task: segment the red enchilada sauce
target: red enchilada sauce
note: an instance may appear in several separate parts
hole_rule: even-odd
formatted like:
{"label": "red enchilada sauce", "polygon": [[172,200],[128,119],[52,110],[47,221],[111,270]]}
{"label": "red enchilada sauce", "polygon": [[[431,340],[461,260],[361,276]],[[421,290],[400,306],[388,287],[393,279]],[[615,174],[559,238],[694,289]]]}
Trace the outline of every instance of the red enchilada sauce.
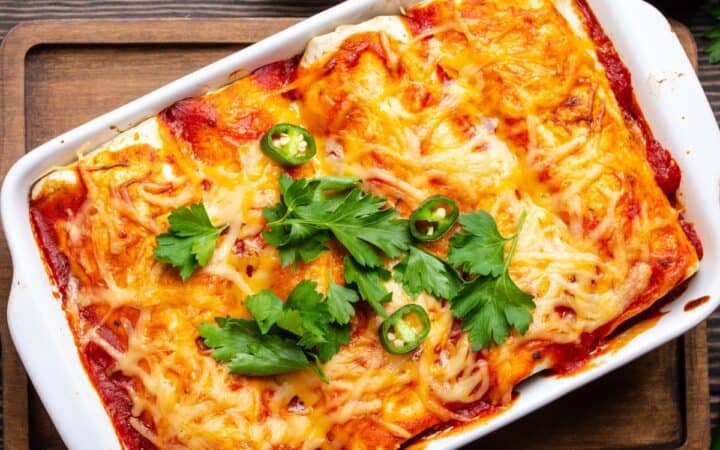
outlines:
{"label": "red enchilada sauce", "polygon": [[[82,355],[88,372],[101,396],[104,404],[113,420],[114,426],[118,435],[127,448],[134,450],[155,450],[157,447],[134,428],[131,423],[133,402],[128,394],[127,385],[133,383],[131,379],[114,370],[115,360],[97,344],[89,342]],[[150,430],[154,431],[154,425],[141,415],[137,419]]]}
{"label": "red enchilada sauce", "polygon": [[684,305],[684,311],[688,312],[693,310],[701,306],[710,300],[710,296],[704,296],[697,299],[690,301]]}
{"label": "red enchilada sauce", "polygon": [[[630,74],[594,15],[586,0],[575,0],[596,46],[598,58],[605,68],[609,82],[620,106],[628,119],[638,126],[646,140],[646,155],[658,185],[670,199],[674,199],[681,180],[681,171],[670,153],[655,139],[634,97]],[[132,380],[113,370],[114,360],[99,345],[88,343],[81,355],[88,373],[101,396],[114,424],[120,440],[130,449],[156,449],[155,445],[131,426],[132,404],[126,387]],[[31,221],[49,270],[64,300],[71,274],[67,257],[59,250],[54,223],[76,212],[85,201],[85,188],[80,191],[63,196],[52,196],[52,201],[31,202]],[[205,129],[218,127],[218,114],[211,106],[199,99],[184,99],[160,113],[160,118],[176,135],[190,142],[198,141]],[[604,327],[595,332],[582,335],[578,343],[570,345],[551,344],[540,351],[553,353],[558,374],[571,372],[584,364],[613,329]],[[295,80],[299,56],[260,67],[250,75],[255,81],[270,90],[281,89]],[[429,7],[412,9],[406,17],[409,28],[416,34],[422,34],[443,18],[441,10],[434,5]],[[490,416],[505,409],[481,401],[468,405],[447,405],[458,411],[463,411],[474,417]],[[261,132],[260,120],[253,117],[238,122],[247,133],[239,133],[250,140],[252,131]],[[697,250],[698,256],[702,257],[702,246],[692,225],[682,220],[683,229]],[[458,423],[444,423],[429,429],[413,441],[448,427],[456,427]],[[150,420],[142,416],[137,419],[151,431],[155,428]]]}
{"label": "red enchilada sauce", "polygon": [[80,184],[74,190],[59,198],[43,201],[31,203],[30,215],[33,231],[44,255],[44,259],[62,298],[63,304],[65,304],[68,284],[70,277],[70,265],[66,255],[59,250],[55,228],[55,223],[60,220],[66,220],[70,215],[74,215],[84,203],[87,194],[85,186]]}
{"label": "red enchilada sauce", "polygon": [[673,197],[679,187],[681,179],[681,172],[679,167],[669,151],[662,146],[654,137],[637,102],[633,92],[631,75],[617,53],[614,46],[602,28],[586,0],[575,0],[578,6],[591,37],[596,47],[596,53],[600,62],[604,67],[612,89],[619,104],[628,119],[632,120],[640,129],[646,141],[646,155],[649,163],[654,172],[656,181],[659,186],[668,197]]}
{"label": "red enchilada sauce", "polygon": [[[640,326],[641,331],[652,326],[667,312],[662,309],[678,298],[687,289],[688,281],[684,281],[673,289],[643,312],[620,323],[611,322],[590,333],[583,333],[578,343],[570,344],[552,344],[545,347],[542,351],[552,353],[555,364],[550,372],[559,375],[570,375],[581,368],[592,358],[605,351],[604,344],[618,338],[629,330]],[[628,309],[632,309],[636,305],[632,303]],[[613,348],[620,348],[616,344]]]}
{"label": "red enchilada sauce", "polygon": [[300,56],[296,56],[285,60],[278,61],[259,68],[252,72],[251,76],[255,81],[266,89],[272,91],[281,89],[296,79],[297,75],[297,71],[300,61]]}
{"label": "red enchilada sauce", "polygon": [[[680,168],[670,152],[656,140],[636,100],[632,86],[631,74],[620,58],[613,44],[604,31],[586,0],[575,0],[591,38],[596,46],[596,53],[600,62],[604,68],[612,90],[626,118],[639,128],[646,142],[646,158],[654,174],[656,183],[671,201],[675,202],[682,175]],[[641,321],[654,320],[661,314],[660,308],[678,297],[688,287],[686,282],[675,288],[645,312],[626,322],[616,330],[612,323],[593,332],[582,334],[578,342],[573,344],[551,344],[538,351],[538,357],[544,352],[552,353],[555,363],[552,372],[558,374],[570,374],[579,369],[596,354],[604,340],[611,334],[618,334]],[[422,34],[430,29],[442,19],[438,9],[430,7],[411,10],[406,17],[408,25],[415,34]],[[699,259],[703,258],[703,247],[692,223],[681,218],[682,228],[696,250]],[[455,428],[456,424],[444,422],[410,441],[415,442],[451,428]],[[488,410],[486,414],[492,415],[494,411]]]}
{"label": "red enchilada sauce", "polygon": [[[134,450],[153,450],[157,447],[131,426],[130,419],[132,415],[132,403],[126,386],[133,381],[118,372],[113,371],[114,359],[97,344],[90,342],[84,348],[76,341],[77,347],[86,370],[101,398],[111,418],[117,435],[127,448]],[[63,304],[67,303],[68,286],[71,279],[71,271],[68,259],[58,246],[58,235],[54,225],[60,220],[64,220],[77,213],[86,199],[86,187],[81,182],[71,191],[65,191],[60,195],[52,195],[30,203],[30,216],[36,238],[42,250],[47,267],[61,296]],[[137,419],[152,431],[155,427],[150,420],[142,416]],[[103,326],[102,333],[114,333],[110,328]]]}

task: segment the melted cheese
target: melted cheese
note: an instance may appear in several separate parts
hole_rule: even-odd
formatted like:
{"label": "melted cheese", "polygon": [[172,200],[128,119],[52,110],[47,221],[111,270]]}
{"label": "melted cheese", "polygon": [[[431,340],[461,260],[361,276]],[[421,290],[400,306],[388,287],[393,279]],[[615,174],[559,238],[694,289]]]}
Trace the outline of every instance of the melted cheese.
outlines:
{"label": "melted cheese", "polygon": [[325,62],[342,44],[346,39],[353,35],[363,33],[385,33],[391,38],[399,42],[407,42],[410,38],[410,34],[401,18],[397,16],[379,16],[358,24],[340,26],[333,32],[313,38],[308,44],[301,60],[301,65],[305,67],[311,67]]}
{"label": "melted cheese", "polygon": [[[272,76],[256,74],[203,97],[184,101],[39,181],[32,191],[33,208],[74,196],[82,202],[53,223],[56,243],[69,262],[71,275],[65,306],[81,349],[94,342],[115,361],[114,368],[134,381],[127,387],[132,406],[130,424],[140,436],[160,448],[393,448],[435,423],[472,420],[472,406],[480,402],[501,405],[509,401],[515,383],[556,363],[550,346],[578,343],[584,335],[611,325],[635,304],[648,306],[697,270],[698,258],[678,224],[678,215],[657,186],[645,157],[645,141],[635,125],[625,121],[572,0],[435,1],[409,10],[428,17],[427,23],[401,17],[379,17],[312,40],[293,76],[280,83],[273,79],[287,69],[271,68]],[[279,201],[278,168],[260,152],[258,137],[275,122],[299,123],[312,131],[318,142],[318,156],[293,172],[293,176],[347,175],[361,178],[366,189],[386,198],[406,216],[425,198],[438,193],[456,199],[463,212],[486,208],[496,219],[503,235],[513,234],[520,214],[528,213],[510,273],[518,285],[535,296],[534,321],[525,336],[515,335],[490,351],[472,352],[467,337],[457,328],[448,305],[424,294],[414,300],[429,312],[433,329],[417,352],[407,356],[388,355],[377,341],[378,316],[362,313],[353,319],[353,338],[326,366],[328,385],[308,371],[268,379],[234,376],[197,346],[197,325],[220,316],[250,317],[242,302],[248,295],[269,288],[282,297],[301,279],[313,279],[326,288],[330,276],[342,278],[342,255],[331,251],[294,271],[280,267],[277,251],[262,241],[262,209]],[[228,224],[211,261],[183,284],[174,271],[152,259],[155,236],[167,228],[167,214],[177,206],[203,201],[214,224]],[[394,298],[384,306],[389,313],[412,301],[395,282],[386,283]],[[442,241],[429,249],[443,257],[448,245]]]}

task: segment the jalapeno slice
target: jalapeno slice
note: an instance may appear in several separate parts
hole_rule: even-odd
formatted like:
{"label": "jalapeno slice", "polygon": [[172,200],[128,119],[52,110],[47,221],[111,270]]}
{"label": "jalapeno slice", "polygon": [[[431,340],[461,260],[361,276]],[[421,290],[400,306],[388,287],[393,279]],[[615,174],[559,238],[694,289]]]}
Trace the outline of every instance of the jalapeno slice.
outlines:
{"label": "jalapeno slice", "polygon": [[264,154],[278,164],[284,166],[294,166],[299,165],[311,159],[316,153],[316,146],[315,139],[309,131],[297,125],[285,123],[278,123],[269,129],[262,137],[260,143],[261,148]]}
{"label": "jalapeno slice", "polygon": [[379,330],[381,343],[388,352],[396,355],[408,353],[416,349],[429,333],[430,329],[430,320],[426,311],[420,306],[416,304],[409,304],[402,307],[384,320]]}
{"label": "jalapeno slice", "polygon": [[457,205],[452,199],[442,196],[434,196],[425,200],[411,215],[409,221],[409,227],[411,235],[416,239],[420,241],[430,242],[437,240],[445,234],[451,228],[458,218],[459,212]]}

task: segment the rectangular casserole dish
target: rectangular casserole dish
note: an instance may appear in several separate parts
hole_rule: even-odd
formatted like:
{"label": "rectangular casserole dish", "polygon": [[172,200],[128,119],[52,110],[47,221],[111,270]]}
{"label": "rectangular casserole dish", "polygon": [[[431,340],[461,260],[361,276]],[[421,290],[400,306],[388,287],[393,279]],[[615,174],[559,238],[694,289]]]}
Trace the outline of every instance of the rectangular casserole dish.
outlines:
{"label": "rectangular casserole dish", "polygon": [[[67,444],[72,448],[115,448],[119,446],[111,425],[80,363],[63,313],[52,293],[29,226],[27,199],[31,184],[52,166],[69,162],[79,147],[93,147],[113,136],[110,125],[125,129],[177,100],[219,86],[256,67],[301,52],[305,42],[312,36],[330,31],[338,24],[357,22],[376,15],[397,12],[400,3],[357,1],[348,2],[210,66],[41,146],[17,163],[7,176],[2,195],[2,214],[15,268],[15,278],[9,307],[8,320],[16,346],[41,397]],[[456,447],[498,428],[563,394],[619,366],[686,331],[710,313],[718,303],[718,284],[711,276],[717,268],[718,242],[712,231],[718,226],[718,158],[712,153],[718,139],[715,121],[684,53],[660,14],[643,2],[595,2],[591,3],[599,19],[633,74],[636,94],[658,139],[673,151],[685,174],[682,190],[688,209],[687,217],[695,222],[706,249],[703,267],[683,296],[668,307],[670,311],[655,327],[639,336],[618,352],[598,359],[592,368],[570,377],[535,379],[521,387],[519,399],[510,410],[475,427],[466,427],[462,433],[434,444],[438,448]],[[686,300],[709,295],[711,300],[689,312],[682,311]],[[627,17],[639,18],[630,26]]]}

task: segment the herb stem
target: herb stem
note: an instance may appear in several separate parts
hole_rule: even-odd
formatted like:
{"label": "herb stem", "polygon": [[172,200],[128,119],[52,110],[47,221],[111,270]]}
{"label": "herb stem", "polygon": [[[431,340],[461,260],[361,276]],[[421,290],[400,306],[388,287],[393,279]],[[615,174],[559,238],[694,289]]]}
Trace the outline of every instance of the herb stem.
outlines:
{"label": "herb stem", "polygon": [[526,211],[523,211],[518,221],[517,230],[515,234],[512,238],[511,246],[506,259],[505,259],[503,271],[504,273],[508,272],[510,262],[513,257],[519,240],[519,236],[522,229],[524,225],[527,215]]}

